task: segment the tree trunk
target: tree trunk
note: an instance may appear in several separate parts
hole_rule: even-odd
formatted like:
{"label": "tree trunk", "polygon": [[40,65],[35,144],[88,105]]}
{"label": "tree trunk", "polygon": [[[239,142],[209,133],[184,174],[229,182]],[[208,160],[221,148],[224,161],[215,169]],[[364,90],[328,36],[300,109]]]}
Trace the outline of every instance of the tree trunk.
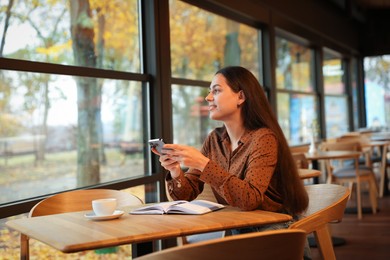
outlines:
{"label": "tree trunk", "polygon": [[[78,156],[77,185],[80,186],[95,184],[100,181],[100,167],[99,152],[102,147],[101,121],[101,89],[96,78],[86,78],[76,77],[77,84],[78,104],[78,121],[77,136]],[[96,67],[97,63],[95,52],[94,39],[94,30],[90,7],[88,0],[70,0],[72,46],[76,65],[87,67]]]}
{"label": "tree trunk", "polygon": [[227,26],[226,43],[224,51],[224,66],[229,66],[240,65],[241,51],[240,46],[238,41],[239,31],[239,24],[235,22],[229,21],[227,21]]}
{"label": "tree trunk", "polygon": [[3,51],[4,49],[6,36],[9,25],[9,20],[11,16],[11,11],[13,4],[14,1],[13,0],[9,0],[8,6],[7,7],[6,16],[4,24],[3,34],[0,45],[0,57],[4,56],[3,55]]}

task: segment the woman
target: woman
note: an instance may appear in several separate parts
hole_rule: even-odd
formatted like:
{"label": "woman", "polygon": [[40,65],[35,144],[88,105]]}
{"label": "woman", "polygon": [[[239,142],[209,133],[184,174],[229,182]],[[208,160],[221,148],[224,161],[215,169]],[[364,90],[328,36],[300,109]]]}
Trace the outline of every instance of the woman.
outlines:
{"label": "woman", "polygon": [[[215,75],[210,86],[210,91],[206,98],[209,105],[210,119],[222,121],[225,126],[215,129],[209,134],[204,143],[201,152],[192,147],[176,144],[167,144],[163,147],[171,150],[165,150],[160,156],[161,165],[170,172],[166,179],[171,197],[176,200],[193,200],[202,192],[204,183],[208,183],[212,188],[219,203],[226,204],[245,210],[252,210],[259,209],[286,213],[296,217],[308,207],[308,196],[300,179],[286,139],[271,109],[261,86],[253,74],[245,68],[235,66],[221,69]],[[185,174],[180,166],[190,167]]]}

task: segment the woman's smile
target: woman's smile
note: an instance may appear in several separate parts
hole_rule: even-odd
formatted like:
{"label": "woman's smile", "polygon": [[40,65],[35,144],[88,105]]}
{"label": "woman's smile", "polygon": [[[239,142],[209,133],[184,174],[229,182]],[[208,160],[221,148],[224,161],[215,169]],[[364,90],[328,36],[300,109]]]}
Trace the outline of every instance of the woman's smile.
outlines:
{"label": "woman's smile", "polygon": [[209,110],[210,112],[216,109],[218,107],[215,105],[209,105]]}

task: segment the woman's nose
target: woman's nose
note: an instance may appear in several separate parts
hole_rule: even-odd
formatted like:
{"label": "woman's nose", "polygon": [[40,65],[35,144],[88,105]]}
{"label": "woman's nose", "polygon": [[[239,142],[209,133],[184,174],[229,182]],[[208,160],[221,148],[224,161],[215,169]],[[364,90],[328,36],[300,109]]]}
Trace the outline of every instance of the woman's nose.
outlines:
{"label": "woman's nose", "polygon": [[213,94],[209,93],[205,98],[206,101],[210,101],[212,99],[211,96]]}

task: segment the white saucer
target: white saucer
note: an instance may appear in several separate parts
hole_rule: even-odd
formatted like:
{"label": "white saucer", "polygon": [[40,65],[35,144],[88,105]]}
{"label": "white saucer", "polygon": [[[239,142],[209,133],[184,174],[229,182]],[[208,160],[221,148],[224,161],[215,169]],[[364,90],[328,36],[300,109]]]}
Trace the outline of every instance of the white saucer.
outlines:
{"label": "white saucer", "polygon": [[124,211],[120,210],[116,210],[112,215],[98,216],[96,216],[94,212],[86,213],[84,216],[89,219],[94,220],[107,220],[114,219],[118,218],[124,214]]}

